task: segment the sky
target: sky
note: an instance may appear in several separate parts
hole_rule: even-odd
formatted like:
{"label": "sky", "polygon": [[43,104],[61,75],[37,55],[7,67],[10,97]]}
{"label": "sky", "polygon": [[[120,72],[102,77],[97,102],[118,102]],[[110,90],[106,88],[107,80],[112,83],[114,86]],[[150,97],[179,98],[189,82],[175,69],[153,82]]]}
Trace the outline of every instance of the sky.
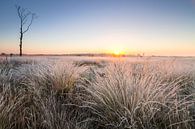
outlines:
{"label": "sky", "polygon": [[76,53],[112,53],[117,51],[129,54],[145,53],[145,55],[181,56],[195,56],[195,0],[0,0],[0,53],[19,53],[19,30],[20,24],[15,5],[20,5],[32,12],[36,13],[37,17],[34,21],[29,31],[24,35],[23,44],[23,52],[27,54],[53,54]]}

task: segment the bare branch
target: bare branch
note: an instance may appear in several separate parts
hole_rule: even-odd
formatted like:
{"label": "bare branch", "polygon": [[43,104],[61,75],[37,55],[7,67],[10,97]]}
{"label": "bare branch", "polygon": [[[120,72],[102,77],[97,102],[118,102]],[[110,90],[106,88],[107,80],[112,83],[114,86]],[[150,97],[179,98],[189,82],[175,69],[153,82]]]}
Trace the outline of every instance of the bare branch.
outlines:
{"label": "bare branch", "polygon": [[22,23],[23,25],[26,24],[28,16],[32,15],[31,14],[29,11],[28,13],[24,15],[22,19]]}
{"label": "bare branch", "polygon": [[27,19],[25,19],[22,23],[22,25],[25,25],[27,23]]}
{"label": "bare branch", "polygon": [[22,18],[21,13],[20,11],[21,7],[16,5],[15,7],[16,7],[18,15],[20,19]]}
{"label": "bare branch", "polygon": [[[17,11],[21,24],[22,31],[23,29],[24,31],[20,32],[22,33],[23,33],[23,34],[27,32],[32,24],[34,19],[35,19],[36,14],[31,12],[24,8],[20,8],[22,7],[17,5],[15,6],[17,10]],[[24,30],[23,25],[24,27],[25,23],[26,25],[29,18],[30,20],[30,21],[26,28],[27,29]],[[31,17],[31,18],[28,17],[32,16]]]}
{"label": "bare branch", "polygon": [[[29,29],[33,22],[33,19],[34,21],[36,15],[34,15],[36,14],[29,11],[25,8],[20,7],[22,6],[15,5],[16,9],[17,9],[17,13],[20,21],[20,42],[19,46],[20,48],[20,56],[22,56],[22,51],[23,37],[24,33],[26,33]],[[25,28],[27,29],[24,29]]]}
{"label": "bare branch", "polygon": [[36,14],[33,14],[32,12],[31,16],[31,20],[26,30],[22,32],[24,33],[23,34],[27,32],[32,24]]}
{"label": "bare branch", "polygon": [[25,14],[24,13],[23,20],[24,20],[30,15],[32,14],[29,12]]}

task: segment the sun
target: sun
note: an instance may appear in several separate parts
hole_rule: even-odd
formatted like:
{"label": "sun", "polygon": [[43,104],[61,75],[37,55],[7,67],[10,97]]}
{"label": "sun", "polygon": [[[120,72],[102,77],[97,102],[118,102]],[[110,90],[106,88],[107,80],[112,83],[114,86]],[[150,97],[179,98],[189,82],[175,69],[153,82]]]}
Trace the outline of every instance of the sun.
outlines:
{"label": "sun", "polygon": [[116,50],[112,52],[114,53],[112,54],[118,55],[122,54],[122,51],[118,50]]}
{"label": "sun", "polygon": [[114,49],[114,51],[113,49],[111,53],[115,56],[121,56],[126,54],[126,52],[122,49]]}

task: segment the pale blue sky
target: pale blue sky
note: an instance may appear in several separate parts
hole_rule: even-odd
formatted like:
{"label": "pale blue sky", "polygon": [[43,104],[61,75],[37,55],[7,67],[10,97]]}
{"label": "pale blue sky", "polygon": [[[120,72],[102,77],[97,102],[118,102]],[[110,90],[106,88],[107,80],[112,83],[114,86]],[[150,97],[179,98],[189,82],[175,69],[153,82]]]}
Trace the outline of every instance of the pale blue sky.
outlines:
{"label": "pale blue sky", "polygon": [[36,13],[38,17],[34,22],[29,32],[24,36],[24,53],[52,53],[56,54],[69,53],[112,52],[117,50],[124,51],[128,53],[145,53],[149,55],[155,54],[156,55],[195,55],[195,0],[0,0],[0,52],[12,53],[18,53],[19,31],[19,21],[14,4],[18,4]]}

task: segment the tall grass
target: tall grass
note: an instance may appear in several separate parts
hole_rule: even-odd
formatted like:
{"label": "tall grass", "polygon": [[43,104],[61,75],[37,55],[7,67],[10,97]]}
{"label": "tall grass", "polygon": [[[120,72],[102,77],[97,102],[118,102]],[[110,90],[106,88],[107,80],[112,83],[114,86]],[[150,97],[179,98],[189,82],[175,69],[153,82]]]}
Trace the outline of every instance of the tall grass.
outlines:
{"label": "tall grass", "polygon": [[124,62],[107,63],[98,64],[102,62],[93,63],[78,62],[76,63],[85,65],[77,65],[73,62],[47,62],[15,59],[13,60],[0,61],[0,129],[19,129],[23,128],[32,129],[191,129],[195,128],[195,72],[194,65],[188,65],[184,63],[172,62],[155,63],[147,62],[132,63]]}
{"label": "tall grass", "polygon": [[[126,128],[139,129],[153,129],[151,128],[160,129],[171,128],[178,129],[189,129],[194,127],[194,113],[192,109],[195,101],[194,97],[194,91],[192,94],[192,90],[194,87],[194,83],[192,83],[194,78],[190,78],[190,74],[186,75],[175,73],[179,71],[161,71],[162,69],[158,65],[154,66],[149,64],[122,64],[112,64],[105,69],[105,77],[97,76],[96,82],[90,83],[90,86],[86,87],[86,90],[90,93],[91,99],[86,102],[93,110],[92,110],[95,115],[97,115],[97,120],[101,128],[120,129]],[[182,94],[187,92],[188,90],[187,94]]]}

